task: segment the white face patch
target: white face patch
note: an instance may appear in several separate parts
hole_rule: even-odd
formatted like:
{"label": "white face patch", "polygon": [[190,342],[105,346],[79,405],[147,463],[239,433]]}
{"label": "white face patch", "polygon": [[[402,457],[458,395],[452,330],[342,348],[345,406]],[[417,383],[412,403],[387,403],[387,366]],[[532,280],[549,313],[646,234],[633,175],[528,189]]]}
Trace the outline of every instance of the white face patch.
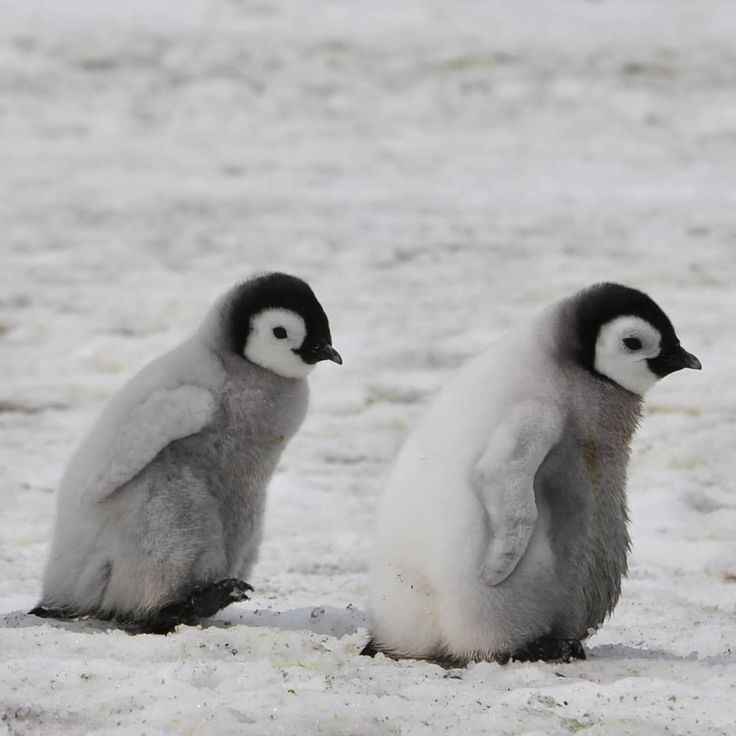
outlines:
{"label": "white face patch", "polygon": [[647,359],[658,357],[660,351],[661,333],[647,321],[636,316],[621,316],[603,325],[600,329],[595,348],[595,369],[629,391],[641,395],[654,385],[659,378],[648,368]]}
{"label": "white face patch", "polygon": [[305,378],[315,366],[306,363],[293,351],[300,348],[307,333],[304,321],[299,315],[286,309],[272,308],[256,313],[251,319],[251,327],[243,353],[246,358],[255,364],[288,378]]}

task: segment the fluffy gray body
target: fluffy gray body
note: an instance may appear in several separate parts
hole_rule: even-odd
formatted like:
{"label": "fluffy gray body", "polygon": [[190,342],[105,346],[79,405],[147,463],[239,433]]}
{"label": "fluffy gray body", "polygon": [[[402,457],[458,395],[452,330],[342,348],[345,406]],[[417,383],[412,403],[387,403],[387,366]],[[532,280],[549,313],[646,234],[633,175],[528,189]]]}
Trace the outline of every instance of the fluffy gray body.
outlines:
{"label": "fluffy gray body", "polygon": [[576,390],[570,397],[569,410],[559,442],[551,449],[534,477],[534,494],[540,517],[547,520],[549,539],[555,562],[555,574],[548,584],[548,607],[557,612],[537,633],[563,638],[585,638],[589,629],[599,626],[613,609],[620,596],[622,577],[627,573],[627,557],[630,543],[627,527],[626,477],[631,439],[640,417],[640,399],[613,385],[591,385],[593,381],[588,375],[580,375],[575,382]]}
{"label": "fluffy gray body", "polygon": [[170,442],[146,467],[113,493],[93,504],[62,506],[44,583],[43,605],[76,615],[83,614],[137,620],[198,588],[224,578],[246,578],[256,560],[261,537],[266,487],[286,444],[300,426],[307,408],[308,388],[305,380],[284,378],[233,355],[221,357],[225,378],[216,396],[216,408],[212,422],[199,432]]}
{"label": "fluffy gray body", "polygon": [[235,600],[243,600],[250,586],[244,580],[255,562],[261,538],[266,486],[286,445],[302,423],[308,405],[307,375],[320,360],[342,361],[332,344],[327,317],[308,285],[295,277],[277,273],[257,277],[234,287],[215,304],[198,330],[185,342],[146,366],[113,396],[71,460],[60,485],[53,542],[44,578],[42,604],[32,612],[40,616],[94,615],[129,622],[144,630],[165,634],[179,623],[208,616]]}

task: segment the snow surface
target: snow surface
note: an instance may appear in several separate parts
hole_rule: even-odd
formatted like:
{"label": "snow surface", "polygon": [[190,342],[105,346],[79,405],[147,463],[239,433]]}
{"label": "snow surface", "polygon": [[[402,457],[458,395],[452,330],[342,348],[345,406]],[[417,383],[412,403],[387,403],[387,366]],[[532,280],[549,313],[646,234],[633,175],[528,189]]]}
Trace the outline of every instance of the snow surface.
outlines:
{"label": "snow surface", "polygon": [[[732,386],[736,348],[736,56],[733,0],[488,1],[145,0],[0,0],[0,371],[0,734],[406,734],[728,734],[736,721],[736,391]],[[357,656],[366,638],[364,604],[375,502],[388,464],[433,393],[463,360],[540,307],[592,281],[615,278],[650,292],[671,316],[686,348],[702,359],[704,371],[675,374],[651,391],[646,419],[635,442],[630,478],[633,547],[630,576],[614,616],[589,642],[589,661],[566,665],[486,663],[448,672],[432,664]],[[22,613],[36,602],[52,521],[54,491],[65,464],[106,397],[145,362],[187,335],[223,288],[254,271],[279,268],[309,279],[329,315],[344,367],[319,366],[312,377],[313,404],[273,483],[253,602],[234,605],[203,627],[182,627],[169,637],[131,636],[96,622],[46,623]]]}

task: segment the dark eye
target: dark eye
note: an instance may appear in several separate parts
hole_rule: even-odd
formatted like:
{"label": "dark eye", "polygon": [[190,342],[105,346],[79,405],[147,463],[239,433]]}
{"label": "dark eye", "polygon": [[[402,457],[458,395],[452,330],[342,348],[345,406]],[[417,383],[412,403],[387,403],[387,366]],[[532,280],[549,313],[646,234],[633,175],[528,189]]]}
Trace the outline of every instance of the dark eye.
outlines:
{"label": "dark eye", "polygon": [[282,339],[287,338],[288,334],[285,328],[280,326],[273,328],[273,335],[278,339]]}
{"label": "dark eye", "polygon": [[634,337],[628,337],[623,339],[623,342],[628,349],[633,350],[639,350],[642,346],[641,339]]}

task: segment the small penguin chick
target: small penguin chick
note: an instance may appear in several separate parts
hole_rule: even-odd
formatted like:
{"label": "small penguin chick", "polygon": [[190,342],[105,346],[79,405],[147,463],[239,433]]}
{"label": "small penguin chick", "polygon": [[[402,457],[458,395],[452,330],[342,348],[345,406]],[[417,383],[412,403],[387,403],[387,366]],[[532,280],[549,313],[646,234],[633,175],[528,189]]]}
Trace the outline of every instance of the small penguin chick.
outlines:
{"label": "small penguin chick", "polygon": [[308,399],[307,376],[320,360],[343,361],[332,345],[328,318],[307,283],[292,276],[273,272],[238,284],[217,301],[198,330],[182,344],[147,365],[113,396],[71,460],[60,484],[53,540],[44,576],[41,604],[30,613],[61,618],[87,616],[117,620],[133,631],[167,633],[180,623],[194,622],[246,597],[252,586],[244,581],[255,562],[261,537],[266,487],[285,446],[304,420]]}
{"label": "small penguin chick", "polygon": [[642,396],[657,380],[681,368],[701,369],[697,358],[683,349],[668,317],[645,293],[620,285],[603,282],[549,307],[529,323],[516,328],[483,354],[466,364],[439,396],[403,446],[388,479],[378,510],[377,539],[370,584],[371,639],[363,653],[430,659],[458,664],[474,660],[565,660],[585,657],[581,641],[611,613],[619,597],[630,544],[625,486],[631,439],[640,419]]}

